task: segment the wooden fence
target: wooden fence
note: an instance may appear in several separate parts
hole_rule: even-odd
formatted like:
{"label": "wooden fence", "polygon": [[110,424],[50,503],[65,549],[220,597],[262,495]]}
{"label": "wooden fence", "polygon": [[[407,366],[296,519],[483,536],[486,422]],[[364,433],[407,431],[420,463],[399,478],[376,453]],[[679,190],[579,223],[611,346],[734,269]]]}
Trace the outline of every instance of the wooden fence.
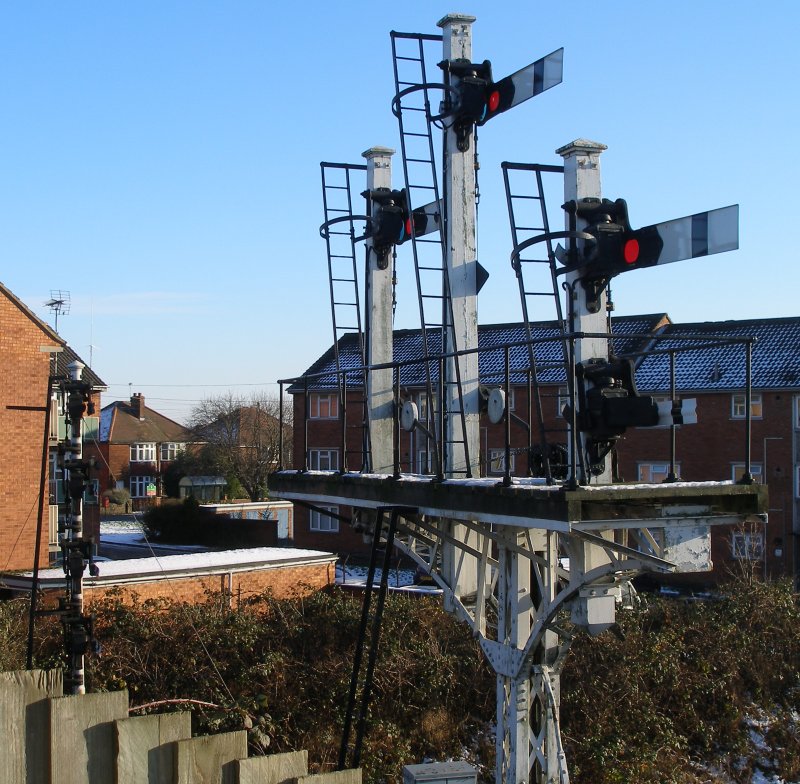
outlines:
{"label": "wooden fence", "polygon": [[190,713],[186,712],[128,717],[128,691],[69,696],[63,696],[61,671],[32,670],[0,673],[0,781],[4,784],[361,784],[361,770],[349,770],[308,776],[306,751],[248,758],[246,731],[238,731],[209,736],[191,737]]}

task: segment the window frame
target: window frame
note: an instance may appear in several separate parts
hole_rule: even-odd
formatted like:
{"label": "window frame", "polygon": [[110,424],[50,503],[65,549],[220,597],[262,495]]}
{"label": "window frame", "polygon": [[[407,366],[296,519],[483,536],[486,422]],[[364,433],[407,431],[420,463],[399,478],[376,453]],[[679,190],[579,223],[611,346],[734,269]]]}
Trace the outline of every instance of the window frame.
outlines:
{"label": "window frame", "polygon": [[[309,419],[335,420],[339,418],[339,395],[335,392],[326,393],[316,392],[309,393]],[[321,413],[326,409],[328,413]]]}
{"label": "window frame", "polygon": [[[309,448],[308,453],[308,469],[314,471],[339,471],[339,448]],[[330,467],[322,468],[320,466],[323,455],[327,456],[327,462]]]}
{"label": "window frame", "polygon": [[[751,475],[756,483],[762,484],[764,483],[763,466],[761,462],[751,462],[750,469]],[[735,483],[741,480],[744,474],[745,464],[744,462],[733,462],[731,465],[731,480]]]}
{"label": "window frame", "polygon": [[[505,474],[505,447],[499,448],[491,448],[487,450],[487,475],[494,476]],[[515,453],[511,450],[510,459],[510,473],[514,474],[515,466]]]}
{"label": "window frame", "polygon": [[569,386],[561,385],[557,387],[556,408],[556,416],[564,419],[564,410],[570,403]]}
{"label": "window frame", "polygon": [[[152,484],[156,484],[155,477],[147,475],[131,475],[129,478],[129,489],[131,498],[147,498],[147,485]],[[141,493],[135,492],[135,485],[137,486],[136,490],[141,489]]]}
{"label": "window frame", "polygon": [[[136,442],[130,444],[130,451],[129,462],[134,463],[151,463],[155,462],[156,456],[156,442]],[[141,457],[140,454],[150,454],[150,457]]]}
{"label": "window frame", "polygon": [[[186,447],[185,442],[162,442],[160,445],[159,452],[161,461],[169,462],[175,460],[179,455],[185,451]],[[170,452],[174,453],[170,456]]]}
{"label": "window frame", "polygon": [[764,534],[760,531],[733,531],[731,535],[731,556],[737,560],[760,561],[764,560]]}
{"label": "window frame", "polygon": [[[325,514],[315,509],[311,509],[309,516],[309,531],[316,533],[324,533],[339,534],[339,519]],[[320,509],[325,509],[336,514],[340,513],[338,505],[318,505]],[[327,528],[323,526],[323,520],[327,524]]]}
{"label": "window frame", "polygon": [[[734,420],[742,420],[746,418],[746,393],[742,392],[731,394],[731,413],[730,418]],[[750,409],[751,419],[763,419],[763,397],[761,392],[752,392]]]}
{"label": "window frame", "polygon": [[[412,472],[422,475],[430,475],[435,473],[435,457],[433,449],[423,447],[416,450],[416,462]],[[426,468],[426,461],[427,463],[427,471]]]}
{"label": "window frame", "polygon": [[[669,475],[670,469],[670,462],[667,460],[653,460],[649,461],[637,461],[637,482],[644,484],[661,484],[666,480]],[[650,479],[642,479],[642,469],[649,468]],[[675,468],[676,476],[680,478],[680,463],[676,463]],[[653,479],[654,474],[660,477],[663,473],[663,479]]]}

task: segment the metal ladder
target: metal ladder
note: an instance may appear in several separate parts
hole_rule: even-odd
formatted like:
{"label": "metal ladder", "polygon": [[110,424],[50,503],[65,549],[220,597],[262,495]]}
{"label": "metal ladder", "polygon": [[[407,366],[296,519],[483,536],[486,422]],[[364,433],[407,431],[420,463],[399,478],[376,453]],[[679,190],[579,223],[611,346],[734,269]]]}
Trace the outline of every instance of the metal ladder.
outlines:
{"label": "metal ladder", "polygon": [[[340,412],[344,417],[346,385],[359,384],[366,390],[366,380],[363,369],[366,364],[366,346],[362,322],[357,263],[357,244],[364,236],[356,233],[356,222],[365,220],[366,216],[353,214],[353,174],[358,173],[363,177],[368,167],[363,164],[353,164],[321,162],[321,170],[324,222],[319,232],[326,242],[333,335]],[[345,335],[354,333],[356,337],[360,369],[351,371],[348,377],[344,376],[339,344]],[[359,453],[363,470],[369,470],[370,457],[368,420],[369,414],[366,397],[364,393],[362,424],[355,426],[363,430],[362,446]],[[343,454],[342,470],[347,470],[347,454]]]}
{"label": "metal ladder", "polygon": [[565,442],[568,428],[546,428],[542,405],[541,371],[563,368],[570,399],[574,400],[570,357],[573,347],[565,337],[562,341],[562,362],[543,364],[536,357],[532,324],[533,320],[551,320],[537,318],[544,306],[552,308],[550,315],[555,314],[556,329],[563,337],[567,333],[560,294],[554,240],[565,232],[551,232],[545,194],[545,175],[559,175],[558,187],[563,191],[563,166],[502,162],[502,168],[513,244],[512,265],[517,279],[528,346],[536,429],[544,474],[548,484],[554,481],[552,468],[553,444],[548,436],[557,432]]}
{"label": "metal ladder", "polygon": [[[413,232],[411,238],[421,331],[422,351],[425,369],[427,431],[435,436],[431,441],[437,474],[443,477],[449,450],[459,443],[463,446],[466,462],[465,468],[454,468],[454,473],[462,473],[471,478],[471,466],[466,435],[466,421],[458,362],[454,362],[455,378],[450,383],[456,386],[454,395],[447,394],[443,383],[434,384],[436,373],[443,380],[442,363],[437,360],[448,349],[458,351],[453,315],[451,291],[446,259],[447,217],[441,207],[444,203],[440,193],[432,128],[437,117],[430,109],[431,94],[447,90],[436,67],[441,51],[434,53],[431,44],[442,44],[442,35],[403,33],[391,31],[395,93],[392,109],[398,119],[405,188],[409,214],[416,208],[441,205],[428,211],[438,212],[439,238],[416,237]],[[445,422],[448,416],[460,424],[460,436],[447,441]],[[459,401],[447,411],[447,398]],[[454,427],[452,432],[459,434],[459,427]],[[434,416],[441,411],[443,416]]]}

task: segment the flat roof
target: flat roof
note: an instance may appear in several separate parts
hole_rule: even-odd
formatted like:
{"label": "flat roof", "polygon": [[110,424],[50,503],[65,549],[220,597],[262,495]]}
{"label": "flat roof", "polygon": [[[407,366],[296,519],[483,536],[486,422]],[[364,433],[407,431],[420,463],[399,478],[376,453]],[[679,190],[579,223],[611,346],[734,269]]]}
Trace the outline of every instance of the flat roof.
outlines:
{"label": "flat roof", "polygon": [[[152,557],[97,562],[99,576],[93,577],[86,572],[84,576],[84,586],[88,588],[167,579],[176,579],[223,573],[233,573],[299,566],[336,563],[337,555],[329,552],[294,548],[264,547]],[[62,567],[39,570],[39,585],[42,590],[64,587],[66,579]],[[33,575],[32,571],[13,574],[0,574],[0,586],[16,589],[29,590]]]}

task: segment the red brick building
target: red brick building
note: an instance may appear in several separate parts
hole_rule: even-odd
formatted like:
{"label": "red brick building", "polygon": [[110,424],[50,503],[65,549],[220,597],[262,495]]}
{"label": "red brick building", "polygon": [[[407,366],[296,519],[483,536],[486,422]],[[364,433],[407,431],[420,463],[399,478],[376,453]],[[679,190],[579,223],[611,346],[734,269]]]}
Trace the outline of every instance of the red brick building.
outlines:
{"label": "red brick building", "polygon": [[[37,529],[41,515],[41,534],[39,542],[39,566],[46,566],[58,552],[58,504],[60,493],[60,478],[55,468],[55,457],[58,440],[63,436],[63,403],[54,387],[52,377],[64,373],[69,364],[80,360],[60,336],[32,312],[11,292],[0,283],[0,355],[4,372],[0,373],[0,487],[0,571],[28,569],[33,566]],[[84,523],[87,536],[91,536],[98,523],[97,509],[87,503],[84,513]],[[87,367],[84,374],[92,389],[92,398],[98,405],[103,382]],[[46,408],[50,406],[50,428],[45,441]],[[90,436],[92,426],[90,418],[86,422],[86,434]]]}
{"label": "red brick building", "polygon": [[100,417],[98,447],[101,457],[99,475],[101,492],[116,488],[124,488],[130,492],[132,509],[142,509],[165,495],[163,483],[164,475],[169,466],[185,448],[190,439],[189,433],[183,426],[145,405],[145,397],[137,392],[129,401],[115,401],[102,409]]}
{"label": "red brick building", "polygon": [[[715,527],[712,538],[716,576],[745,563],[769,576],[798,574],[797,542],[800,529],[800,318],[673,325],[665,314],[613,319],[615,355],[632,357],[638,391],[664,401],[671,399],[670,352],[674,352],[675,396],[696,399],[697,423],[675,428],[675,475],[683,481],[742,480],[747,452],[746,428],[747,346],[751,345],[750,473],[755,481],[767,481],[770,491],[769,521],[743,530]],[[336,362],[333,347],[306,371],[308,383],[294,384],[294,467],[310,470],[361,470],[363,457],[363,382],[351,371],[344,424],[335,379]],[[485,391],[504,384],[504,351],[499,347],[510,344],[511,476],[537,475],[541,469],[537,424],[529,406],[528,379],[522,369],[530,366],[525,331],[521,323],[479,327],[479,372]],[[553,458],[555,469],[567,442],[566,421],[560,413],[568,400],[560,342],[553,322],[533,325],[541,404],[548,444],[561,445]],[[612,456],[618,481],[662,482],[670,478],[671,427],[629,428],[619,440]],[[295,541],[299,546],[333,550],[342,553],[367,553],[363,536],[349,525],[351,509],[324,506],[304,510],[298,505],[295,517]],[[505,471],[505,430],[503,424],[492,425],[484,413],[480,429],[481,475],[503,478]],[[402,472],[429,473],[432,460],[423,433],[400,431],[400,468]],[[400,370],[400,400],[414,400],[424,417],[424,380],[419,366]],[[398,362],[422,357],[419,330],[394,332],[394,358]],[[348,335],[339,341],[338,352],[342,368],[358,366],[356,336]]]}

